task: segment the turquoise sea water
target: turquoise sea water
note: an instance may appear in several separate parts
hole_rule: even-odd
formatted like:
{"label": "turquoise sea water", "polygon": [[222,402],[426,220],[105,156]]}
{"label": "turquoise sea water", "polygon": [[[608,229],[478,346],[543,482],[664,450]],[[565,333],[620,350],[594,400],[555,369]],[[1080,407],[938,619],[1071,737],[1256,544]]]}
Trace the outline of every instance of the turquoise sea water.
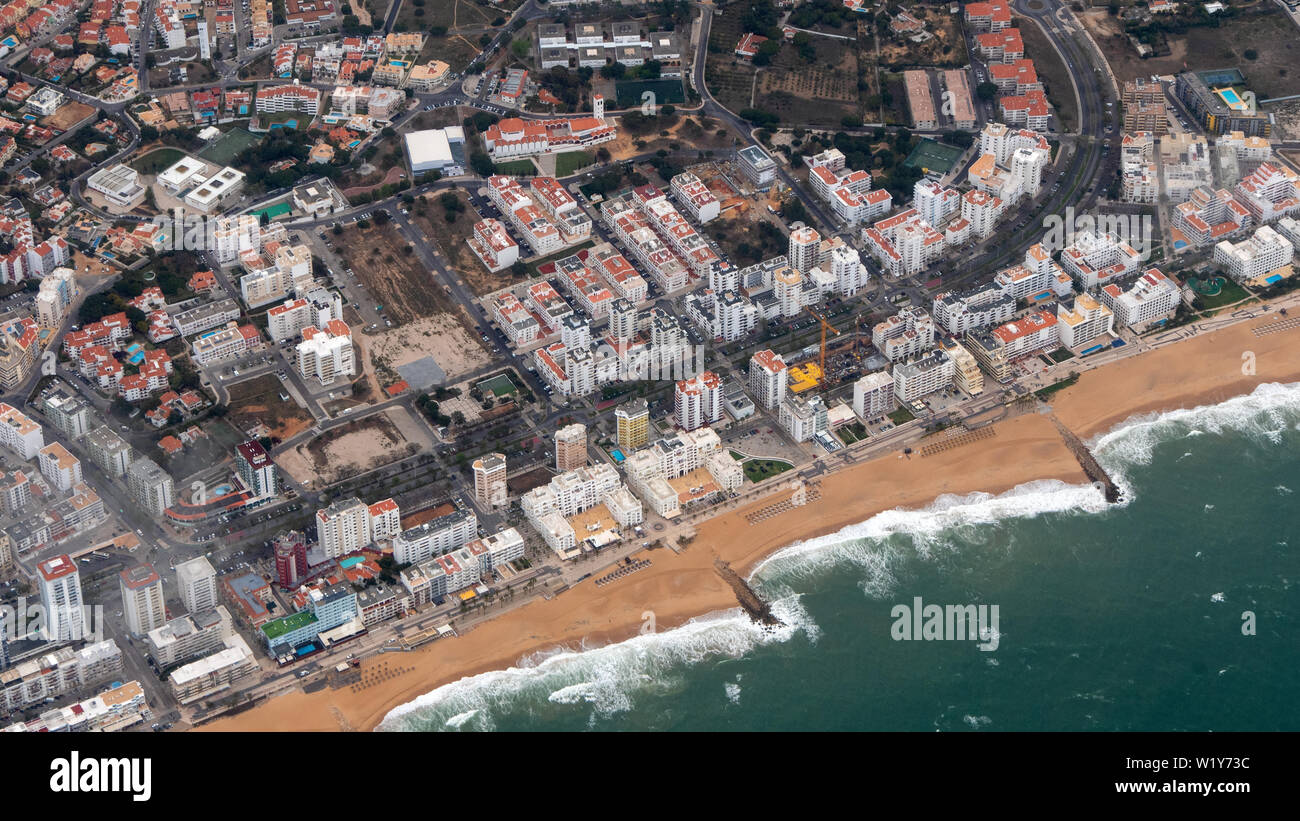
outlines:
{"label": "turquoise sea water", "polygon": [[[1000,496],[945,497],[922,511],[890,511],[828,537],[788,547],[758,569],[753,580],[787,626],[764,632],[737,612],[712,613],[676,630],[596,649],[556,651],[437,689],[390,714],[381,730],[1080,730],[1298,730],[1300,720],[1300,504],[1300,386],[1264,385],[1248,398],[1128,422],[1089,445],[1127,490],[1125,502],[1108,507],[1093,488],[1037,481]],[[926,603],[999,605],[998,648],[987,653],[970,641],[894,641],[891,609],[918,596]],[[1256,635],[1243,635],[1243,623],[1252,616]]]}

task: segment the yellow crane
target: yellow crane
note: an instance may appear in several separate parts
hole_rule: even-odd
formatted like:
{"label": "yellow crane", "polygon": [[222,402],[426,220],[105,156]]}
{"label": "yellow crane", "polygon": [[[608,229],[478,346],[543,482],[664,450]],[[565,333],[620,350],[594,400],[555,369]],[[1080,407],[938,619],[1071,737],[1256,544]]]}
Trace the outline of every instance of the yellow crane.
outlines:
{"label": "yellow crane", "polygon": [[815,318],[817,319],[821,326],[819,356],[819,368],[821,372],[822,380],[826,379],[825,354],[826,356],[826,333],[828,329],[838,336],[841,332],[832,325],[823,317],[810,307],[804,309]]}

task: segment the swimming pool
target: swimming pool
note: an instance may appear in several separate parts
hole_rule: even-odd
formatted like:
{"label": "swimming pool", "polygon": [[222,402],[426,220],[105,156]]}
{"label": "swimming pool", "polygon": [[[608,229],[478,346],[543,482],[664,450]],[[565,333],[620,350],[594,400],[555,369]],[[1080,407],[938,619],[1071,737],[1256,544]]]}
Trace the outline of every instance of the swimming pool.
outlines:
{"label": "swimming pool", "polygon": [[365,557],[361,556],[353,556],[340,561],[340,566],[344,569],[349,569],[365,561]]}
{"label": "swimming pool", "polygon": [[611,451],[611,455],[615,462],[620,464],[625,460],[625,456],[621,450],[616,448]]}

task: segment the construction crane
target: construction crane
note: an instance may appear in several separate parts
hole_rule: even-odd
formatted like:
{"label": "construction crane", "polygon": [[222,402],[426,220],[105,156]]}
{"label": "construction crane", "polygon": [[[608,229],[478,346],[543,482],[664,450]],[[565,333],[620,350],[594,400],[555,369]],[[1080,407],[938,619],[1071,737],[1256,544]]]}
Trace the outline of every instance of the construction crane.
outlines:
{"label": "construction crane", "polygon": [[821,372],[822,379],[826,381],[826,365],[825,361],[826,351],[826,333],[828,329],[839,336],[841,332],[832,325],[823,317],[810,307],[804,309],[815,318],[817,319],[821,326],[819,354],[819,368]]}

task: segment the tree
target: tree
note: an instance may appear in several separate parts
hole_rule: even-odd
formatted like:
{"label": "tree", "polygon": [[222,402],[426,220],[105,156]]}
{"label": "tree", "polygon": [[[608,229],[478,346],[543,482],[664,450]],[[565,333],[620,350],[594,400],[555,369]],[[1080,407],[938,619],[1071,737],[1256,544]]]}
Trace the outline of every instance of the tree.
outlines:
{"label": "tree", "polygon": [[976,89],[977,96],[982,100],[987,101],[991,101],[996,98],[998,90],[996,84],[989,82],[979,83]]}
{"label": "tree", "polygon": [[496,170],[495,165],[487,154],[481,151],[475,151],[471,153],[470,163],[472,170],[478,175],[482,177],[487,177],[493,175]]}

